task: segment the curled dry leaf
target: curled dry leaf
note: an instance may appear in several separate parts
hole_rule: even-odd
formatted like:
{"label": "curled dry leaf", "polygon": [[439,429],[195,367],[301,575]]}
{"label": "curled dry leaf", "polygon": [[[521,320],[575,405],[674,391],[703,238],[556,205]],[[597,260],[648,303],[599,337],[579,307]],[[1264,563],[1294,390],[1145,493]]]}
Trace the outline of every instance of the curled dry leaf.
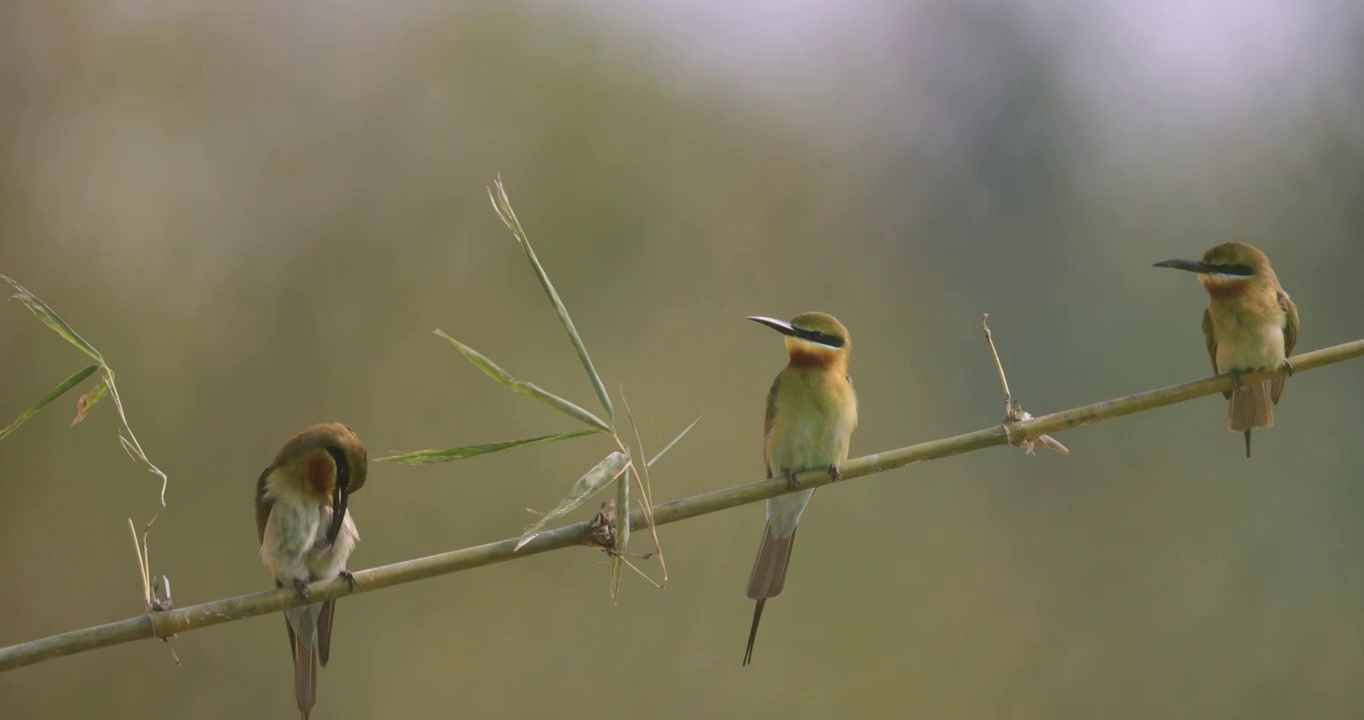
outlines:
{"label": "curled dry leaf", "polygon": [[79,399],[77,405],[77,412],[71,423],[71,427],[85,420],[90,410],[108,394],[108,386],[106,382],[102,381],[90,392],[82,395]]}
{"label": "curled dry leaf", "polygon": [[585,534],[584,541],[586,545],[609,552],[615,549],[615,542],[616,534],[614,525],[616,517],[616,501],[612,499],[602,503],[598,511],[589,522]]}

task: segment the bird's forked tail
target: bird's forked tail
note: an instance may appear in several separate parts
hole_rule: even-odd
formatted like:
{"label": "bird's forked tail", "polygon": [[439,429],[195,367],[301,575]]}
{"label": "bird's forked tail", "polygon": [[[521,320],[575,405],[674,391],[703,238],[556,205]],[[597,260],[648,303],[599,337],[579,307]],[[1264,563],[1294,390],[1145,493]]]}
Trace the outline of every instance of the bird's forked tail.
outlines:
{"label": "bird's forked tail", "polygon": [[747,596],[757,601],[743,664],[750,664],[758,626],[765,601],[778,596],[782,593],[794,543],[795,528],[784,538],[775,538],[771,522],[764,530],[763,537],[747,588]]}
{"label": "bird's forked tail", "polygon": [[1240,386],[1232,391],[1229,403],[1227,422],[1230,431],[1245,433],[1246,455],[1250,458],[1250,431],[1255,428],[1268,428],[1273,426],[1274,418],[1269,395],[1266,388],[1266,382],[1262,381]]}

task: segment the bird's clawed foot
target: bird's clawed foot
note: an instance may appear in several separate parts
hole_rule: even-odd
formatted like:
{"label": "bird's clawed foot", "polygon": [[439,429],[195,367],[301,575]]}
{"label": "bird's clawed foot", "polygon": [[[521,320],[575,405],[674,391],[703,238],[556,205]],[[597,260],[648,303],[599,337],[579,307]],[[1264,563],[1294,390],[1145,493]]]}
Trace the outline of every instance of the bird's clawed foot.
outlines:
{"label": "bird's clawed foot", "polygon": [[1294,375],[1295,370],[1291,362],[1285,360],[1282,367],[1287,376],[1291,376]]}
{"label": "bird's clawed foot", "polygon": [[827,470],[829,476],[832,482],[840,481],[843,477],[841,471],[837,465],[830,465]]}
{"label": "bird's clawed foot", "polygon": [[1230,371],[1229,374],[1233,383],[1233,390],[1237,390],[1242,391],[1249,389],[1242,383],[1240,371]]}
{"label": "bird's clawed foot", "polygon": [[295,579],[293,582],[296,592],[302,599],[307,600],[309,599],[311,594],[306,582],[300,579]]}
{"label": "bird's clawed foot", "polygon": [[339,571],[338,575],[346,581],[351,591],[354,591],[356,587],[356,580],[354,574],[348,570],[343,568]]}
{"label": "bird's clawed foot", "polygon": [[791,470],[787,470],[783,472],[788,485],[791,489],[795,489],[799,487],[799,482],[797,478],[797,474]]}

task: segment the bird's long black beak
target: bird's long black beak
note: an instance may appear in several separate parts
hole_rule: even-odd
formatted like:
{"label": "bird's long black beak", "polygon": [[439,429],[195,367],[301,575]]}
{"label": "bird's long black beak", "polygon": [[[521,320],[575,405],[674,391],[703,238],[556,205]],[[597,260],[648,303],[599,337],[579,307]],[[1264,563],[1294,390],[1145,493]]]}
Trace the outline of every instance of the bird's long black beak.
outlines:
{"label": "bird's long black beak", "polygon": [[346,513],[351,475],[349,462],[345,454],[338,448],[330,447],[326,450],[331,456],[335,466],[335,479],[332,494],[332,504],[333,516],[325,538],[329,546],[334,544],[343,525]]}
{"label": "bird's long black beak", "polygon": [[750,316],[746,318],[767,326],[785,335],[795,337],[802,337],[802,332],[787,322],[767,317],[759,316]]}
{"label": "bird's long black beak", "polygon": [[328,545],[333,545],[342,527],[347,510],[348,492],[342,484],[338,483],[333,490],[332,504],[333,516],[326,536]]}
{"label": "bird's long black beak", "polygon": [[1196,273],[1204,274],[1216,272],[1213,268],[1201,261],[1193,261],[1177,259],[1173,259],[1155,263],[1153,267],[1161,267],[1179,269]]}

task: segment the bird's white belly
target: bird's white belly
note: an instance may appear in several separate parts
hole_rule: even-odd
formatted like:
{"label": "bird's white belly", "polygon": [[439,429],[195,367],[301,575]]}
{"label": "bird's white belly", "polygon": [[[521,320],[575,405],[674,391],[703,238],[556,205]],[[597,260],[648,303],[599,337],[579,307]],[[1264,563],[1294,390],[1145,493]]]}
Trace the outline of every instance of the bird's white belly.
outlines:
{"label": "bird's white belly", "polygon": [[297,579],[308,582],[335,576],[343,567],[359,538],[349,512],[343,522],[343,526],[334,544],[328,546],[325,535],[331,520],[330,508],[311,507],[278,499],[272,508],[261,546],[261,557],[276,579],[287,586]]}
{"label": "bird's white belly", "polygon": [[1250,342],[1219,342],[1217,349],[1217,364],[1220,371],[1274,369],[1280,368],[1285,360],[1285,349],[1283,329],[1276,325],[1268,325],[1249,337]]}
{"label": "bird's white belly", "polygon": [[814,488],[779,496],[769,499],[766,506],[766,517],[771,526],[771,531],[774,537],[779,538],[789,537],[794,531],[805,508],[808,504],[814,492]]}
{"label": "bird's white belly", "polygon": [[349,557],[359,539],[351,514],[348,509],[335,542],[329,546],[325,543],[325,532],[331,521],[331,513],[329,509],[325,514],[326,523],[318,540],[318,544],[310,555],[308,565],[314,579],[322,579],[335,576],[345,568]]}

